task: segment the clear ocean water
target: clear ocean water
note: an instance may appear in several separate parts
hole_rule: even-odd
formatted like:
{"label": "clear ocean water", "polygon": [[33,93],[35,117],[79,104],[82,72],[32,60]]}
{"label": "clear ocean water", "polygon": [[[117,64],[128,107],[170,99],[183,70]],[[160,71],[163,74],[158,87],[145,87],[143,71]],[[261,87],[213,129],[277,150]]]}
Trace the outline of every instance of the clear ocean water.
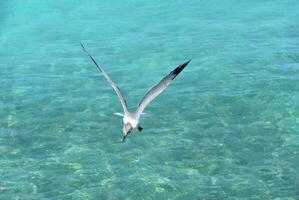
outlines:
{"label": "clear ocean water", "polygon": [[[188,199],[299,199],[299,0],[260,0],[244,1],[240,0],[140,1],[103,1],[89,0],[85,1],[1,0],[0,5],[0,183],[0,199]],[[141,122],[143,133],[134,132],[122,143],[122,119],[112,113],[123,111],[115,94],[80,47],[81,41],[123,91],[132,111],[146,91],[177,65],[191,58],[191,63],[159,97],[145,110],[148,114]]]}

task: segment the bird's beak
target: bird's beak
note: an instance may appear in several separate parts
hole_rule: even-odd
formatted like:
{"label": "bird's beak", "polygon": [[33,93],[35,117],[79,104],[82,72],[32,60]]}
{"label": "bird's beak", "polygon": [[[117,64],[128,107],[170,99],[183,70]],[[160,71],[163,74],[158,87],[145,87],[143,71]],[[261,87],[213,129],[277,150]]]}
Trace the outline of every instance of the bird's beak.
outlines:
{"label": "bird's beak", "polygon": [[126,134],[123,138],[123,142],[124,142],[127,136]]}

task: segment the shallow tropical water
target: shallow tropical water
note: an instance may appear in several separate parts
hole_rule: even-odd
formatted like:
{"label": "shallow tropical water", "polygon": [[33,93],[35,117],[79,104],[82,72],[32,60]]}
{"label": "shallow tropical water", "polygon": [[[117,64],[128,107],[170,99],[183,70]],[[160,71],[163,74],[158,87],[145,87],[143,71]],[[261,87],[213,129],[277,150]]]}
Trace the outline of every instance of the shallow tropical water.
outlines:
{"label": "shallow tropical water", "polygon": [[[0,142],[0,199],[275,199],[299,199],[299,3],[295,0],[267,0],[239,1],[235,0],[151,1],[79,1],[1,0],[0,5]],[[142,133],[134,132],[122,144],[122,119],[112,114],[123,110],[115,94],[80,48],[79,42],[84,43],[93,56],[102,64],[123,92],[132,110],[146,91],[177,65],[191,58],[191,63],[175,80],[166,91],[145,110],[148,114],[141,123],[144,129]]]}

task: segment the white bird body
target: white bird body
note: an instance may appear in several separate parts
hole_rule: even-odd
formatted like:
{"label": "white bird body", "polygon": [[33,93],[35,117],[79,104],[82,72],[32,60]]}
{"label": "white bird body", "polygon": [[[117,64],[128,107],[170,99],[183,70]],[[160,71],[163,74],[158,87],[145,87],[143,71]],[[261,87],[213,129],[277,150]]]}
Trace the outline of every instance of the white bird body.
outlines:
{"label": "white bird body", "polygon": [[89,54],[82,44],[81,45],[83,49],[91,59],[97,67],[99,70],[104,76],[104,77],[111,86],[117,95],[120,101],[124,111],[124,115],[120,113],[115,113],[116,115],[123,116],[123,121],[124,125],[123,130],[124,137],[123,138],[123,143],[127,136],[131,131],[137,127],[140,132],[143,128],[142,128],[138,125],[140,116],[143,114],[143,111],[148,104],[159,95],[184,68],[188,65],[191,60],[188,61],[182,64],[177,67],[162,79],[161,79],[159,83],[153,86],[144,96],[140,101],[137,107],[135,112],[130,113],[128,110],[127,104],[125,99],[121,93],[120,89],[117,86],[110,78],[108,75],[100,65],[98,65],[94,58]]}
{"label": "white bird body", "polygon": [[123,123],[126,124],[128,123],[132,125],[130,126],[134,127],[132,128],[135,129],[139,123],[139,119],[137,119],[131,116],[131,114],[125,114],[123,118]]}

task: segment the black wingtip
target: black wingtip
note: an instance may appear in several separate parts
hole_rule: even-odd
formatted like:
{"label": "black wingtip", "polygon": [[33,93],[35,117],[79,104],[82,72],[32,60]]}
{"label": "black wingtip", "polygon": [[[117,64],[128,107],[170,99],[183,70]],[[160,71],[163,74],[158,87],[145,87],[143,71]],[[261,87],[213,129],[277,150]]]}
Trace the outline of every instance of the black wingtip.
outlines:
{"label": "black wingtip", "polygon": [[80,42],[80,46],[81,46],[84,52],[87,52],[83,44],[81,43],[83,42]]}
{"label": "black wingtip", "polygon": [[172,73],[174,74],[173,80],[187,65],[188,65],[191,60],[190,58],[188,61],[182,64],[181,64],[176,68],[175,69]]}
{"label": "black wingtip", "polygon": [[187,66],[191,60],[190,58],[188,61],[180,65],[181,66],[178,66],[183,68]]}

